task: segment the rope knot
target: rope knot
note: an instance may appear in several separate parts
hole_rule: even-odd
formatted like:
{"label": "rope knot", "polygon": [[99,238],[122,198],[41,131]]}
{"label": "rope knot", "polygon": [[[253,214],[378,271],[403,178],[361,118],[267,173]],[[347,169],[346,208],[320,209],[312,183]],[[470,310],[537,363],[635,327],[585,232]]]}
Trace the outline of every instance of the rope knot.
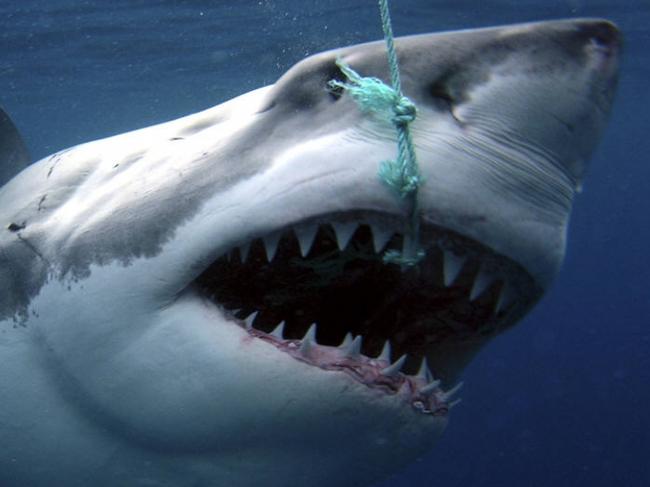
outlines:
{"label": "rope knot", "polygon": [[394,114],[391,120],[396,126],[404,126],[414,121],[417,114],[417,109],[414,103],[408,98],[404,96],[400,96],[399,98],[396,98],[393,108],[393,112]]}

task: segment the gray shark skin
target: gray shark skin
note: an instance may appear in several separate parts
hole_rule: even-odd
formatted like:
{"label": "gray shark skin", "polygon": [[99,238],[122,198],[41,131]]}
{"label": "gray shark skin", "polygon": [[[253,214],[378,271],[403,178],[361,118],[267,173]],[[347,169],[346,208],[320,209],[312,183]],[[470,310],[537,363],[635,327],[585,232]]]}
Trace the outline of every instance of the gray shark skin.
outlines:
{"label": "gray shark skin", "polygon": [[394,127],[359,111],[347,94],[327,90],[328,80],[342,77],[334,61],[339,57],[362,75],[388,79],[385,46],[378,41],[315,55],[295,65],[275,83],[195,115],[60,151],[9,177],[25,163],[26,152],[8,117],[0,126],[4,185],[0,190],[0,486],[266,486],[366,486],[390,475],[432,448],[442,433],[456,399],[456,384],[463,367],[488,340],[519,321],[547,289],[562,261],[571,206],[590,155],[603,130],[615,90],[619,45],[617,28],[603,20],[583,19],[528,24],[400,38],[396,42],[405,92],[419,107],[412,131],[424,184],[420,191],[421,242],[427,257],[414,269],[382,263],[383,251],[401,247],[408,208],[376,175],[380,162],[396,155]]}

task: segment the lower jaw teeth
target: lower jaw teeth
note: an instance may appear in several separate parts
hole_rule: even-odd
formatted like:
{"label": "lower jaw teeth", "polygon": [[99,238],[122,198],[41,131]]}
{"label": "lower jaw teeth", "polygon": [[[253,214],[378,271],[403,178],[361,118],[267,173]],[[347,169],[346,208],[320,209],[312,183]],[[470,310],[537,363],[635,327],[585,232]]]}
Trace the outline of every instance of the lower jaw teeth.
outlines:
{"label": "lower jaw teeth", "polygon": [[319,345],[316,340],[316,323],[311,325],[301,340],[292,340],[283,338],[284,322],[280,323],[272,332],[267,333],[252,327],[258,312],[253,312],[243,322],[244,327],[250,335],[273,345],[299,361],[329,371],[337,371],[345,373],[368,387],[382,390],[388,395],[399,395],[417,411],[421,413],[436,416],[443,416],[454,406],[459,403],[461,399],[451,400],[462,385],[462,382],[445,392],[441,387],[441,382],[435,379],[424,359],[419,370],[415,375],[404,374],[401,370],[406,360],[406,354],[391,364],[390,357],[390,343],[386,341],[381,353],[376,357],[369,357],[361,353],[362,339],[361,334],[352,339],[351,333],[347,335],[338,347]]}

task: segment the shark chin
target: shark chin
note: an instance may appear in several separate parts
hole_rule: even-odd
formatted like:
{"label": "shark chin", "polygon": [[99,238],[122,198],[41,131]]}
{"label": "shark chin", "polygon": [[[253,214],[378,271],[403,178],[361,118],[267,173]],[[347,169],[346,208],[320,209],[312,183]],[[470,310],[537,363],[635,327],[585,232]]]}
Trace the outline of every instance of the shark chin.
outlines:
{"label": "shark chin", "polygon": [[376,176],[380,162],[396,155],[394,127],[361,113],[347,94],[327,89],[330,79],[343,79],[335,60],[341,59],[362,75],[389,78],[384,43],[362,44],[312,56],[294,66],[275,83],[205,111],[159,125],[76,146],[31,164],[19,135],[4,112],[0,120],[0,222],[0,438],[0,483],[4,486],[232,486],[367,486],[391,475],[434,447],[458,399],[461,370],[489,340],[518,322],[542,296],[561,266],[573,197],[581,185],[588,160],[604,128],[615,90],[620,39],[616,27],[602,19],[575,19],[397,38],[403,90],[419,107],[412,131],[424,184],[419,192],[422,262],[407,269],[384,262],[384,253],[404,246],[409,207]]}

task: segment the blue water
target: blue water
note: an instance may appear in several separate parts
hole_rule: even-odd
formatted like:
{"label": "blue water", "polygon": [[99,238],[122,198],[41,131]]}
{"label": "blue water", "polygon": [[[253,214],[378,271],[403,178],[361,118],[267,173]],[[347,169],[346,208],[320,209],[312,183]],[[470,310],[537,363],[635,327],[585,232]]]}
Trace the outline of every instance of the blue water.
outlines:
{"label": "blue water", "polygon": [[[466,370],[462,405],[455,409],[445,437],[429,455],[381,487],[416,485],[478,487],[511,486],[611,486],[648,487],[650,481],[650,266],[647,251],[650,247],[650,114],[650,2],[646,0],[401,0],[393,2],[394,27],[398,35],[523,21],[578,16],[604,16],[619,23],[626,40],[618,97],[606,136],[593,159],[583,194],[577,200],[570,229],[568,253],[563,271],[543,301],[525,321],[487,347]],[[22,131],[35,159],[77,143],[171,119],[218,103],[243,92],[272,82],[289,66],[306,55],[329,48],[378,38],[381,34],[374,0],[203,1],[195,0],[0,0],[0,101]]]}

